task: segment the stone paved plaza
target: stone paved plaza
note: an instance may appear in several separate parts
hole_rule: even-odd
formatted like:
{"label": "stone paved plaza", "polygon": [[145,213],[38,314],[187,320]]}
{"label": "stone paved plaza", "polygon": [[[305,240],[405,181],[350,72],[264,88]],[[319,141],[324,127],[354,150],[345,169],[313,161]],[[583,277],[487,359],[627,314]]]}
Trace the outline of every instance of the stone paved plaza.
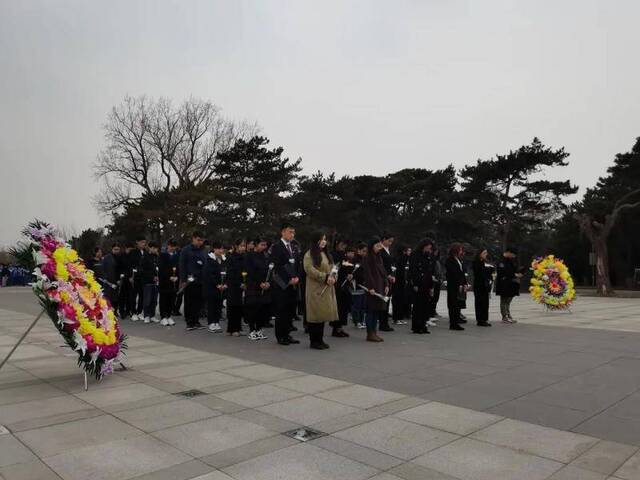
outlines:
{"label": "stone paved plaza", "polygon": [[[466,332],[456,333],[437,326],[429,336],[411,335],[405,326],[386,336],[383,344],[366,344],[361,331],[351,330],[352,339],[329,339],[330,351],[310,351],[304,343],[283,349],[270,340],[257,343],[202,331],[186,333],[180,324],[173,328],[126,322],[122,328],[130,335],[128,365],[132,368],[91,384],[85,393],[75,359],[47,318],[37,325],[0,375],[0,479],[72,479],[241,480],[336,479],[415,480],[640,479],[640,300],[579,298],[572,314],[549,314],[538,309],[525,297],[518,299],[514,311],[521,321],[512,327],[496,323],[490,329],[475,328],[471,316]],[[38,310],[29,290],[0,290],[0,357],[7,352]],[[283,434],[303,426],[311,427],[324,434],[304,444]],[[179,393],[195,389],[203,393],[189,398]]]}

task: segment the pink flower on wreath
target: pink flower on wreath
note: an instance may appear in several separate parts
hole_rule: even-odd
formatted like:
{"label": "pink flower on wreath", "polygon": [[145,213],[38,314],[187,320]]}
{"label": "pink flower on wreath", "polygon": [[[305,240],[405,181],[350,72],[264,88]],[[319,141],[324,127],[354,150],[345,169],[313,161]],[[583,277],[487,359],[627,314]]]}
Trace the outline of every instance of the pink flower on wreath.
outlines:
{"label": "pink flower on wreath", "polygon": [[66,318],[70,320],[76,320],[76,313],[72,306],[68,304],[64,303],[60,304],[59,308],[63,313]]}
{"label": "pink flower on wreath", "polygon": [[41,241],[41,245],[42,247],[50,252],[53,252],[58,247],[58,243],[54,240],[49,237],[50,238],[45,238]]}
{"label": "pink flower on wreath", "polygon": [[49,259],[46,263],[41,266],[41,270],[43,274],[47,276],[50,280],[54,280],[56,275],[56,265],[54,260],[53,259]]}
{"label": "pink flower on wreath", "polygon": [[87,343],[87,352],[91,352],[95,351],[98,347],[98,345],[94,342],[92,337],[89,335],[85,335],[82,337],[84,337]]}
{"label": "pink flower on wreath", "polygon": [[105,359],[110,359],[114,358],[118,355],[119,351],[119,347],[117,343],[112,345],[103,345],[101,348],[101,354],[100,356]]}

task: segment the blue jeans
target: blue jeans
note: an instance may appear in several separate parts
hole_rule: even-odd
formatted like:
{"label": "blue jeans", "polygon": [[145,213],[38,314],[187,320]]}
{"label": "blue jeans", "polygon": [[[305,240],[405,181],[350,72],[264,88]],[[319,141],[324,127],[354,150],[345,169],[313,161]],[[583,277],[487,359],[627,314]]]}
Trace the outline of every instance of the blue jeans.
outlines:
{"label": "blue jeans", "polygon": [[351,299],[351,310],[352,320],[356,325],[359,323],[364,323],[365,309],[365,295],[364,294],[360,295],[352,295]]}
{"label": "blue jeans", "polygon": [[367,311],[365,318],[366,328],[368,333],[376,332],[378,328],[378,323],[380,319],[381,319],[383,315],[387,315],[386,311]]}
{"label": "blue jeans", "polygon": [[145,284],[143,291],[143,311],[144,317],[152,318],[155,317],[158,295],[158,286],[155,284]]}

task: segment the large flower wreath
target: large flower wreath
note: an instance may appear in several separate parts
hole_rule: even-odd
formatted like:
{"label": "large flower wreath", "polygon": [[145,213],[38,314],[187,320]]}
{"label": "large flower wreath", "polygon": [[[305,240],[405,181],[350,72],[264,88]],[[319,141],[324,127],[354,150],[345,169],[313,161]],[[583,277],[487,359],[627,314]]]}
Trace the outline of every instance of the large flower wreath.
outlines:
{"label": "large flower wreath", "polygon": [[538,258],[533,261],[531,266],[533,273],[531,281],[531,285],[529,289],[534,300],[550,309],[557,310],[567,309],[571,304],[575,296],[574,282],[564,262],[552,255]]}
{"label": "large flower wreath", "polygon": [[112,307],[103,295],[101,287],[94,277],[93,272],[87,268],[76,252],[60,238],[55,228],[47,223],[37,221],[30,224],[22,233],[28,238],[15,249],[14,253],[25,267],[31,269],[35,277],[32,287],[42,306],[69,346],[79,354],[78,365],[88,373],[98,378],[112,372],[114,362],[119,361],[126,346],[126,336],[122,334]]}

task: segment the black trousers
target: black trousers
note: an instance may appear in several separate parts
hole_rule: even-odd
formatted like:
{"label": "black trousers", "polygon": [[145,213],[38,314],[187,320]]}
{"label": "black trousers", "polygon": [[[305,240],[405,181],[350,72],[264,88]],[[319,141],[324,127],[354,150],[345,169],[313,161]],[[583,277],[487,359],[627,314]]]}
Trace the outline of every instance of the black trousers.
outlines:
{"label": "black trousers", "polygon": [[199,323],[199,320],[203,303],[203,299],[202,284],[190,283],[184,291],[184,315],[187,326],[193,326]]}
{"label": "black trousers", "polygon": [[447,302],[449,317],[450,328],[451,327],[459,325],[461,318],[460,316],[461,312],[461,303],[457,295],[457,291],[447,291]]}
{"label": "black trousers", "polygon": [[[379,325],[380,331],[384,329],[389,328],[389,322],[391,302],[387,302],[386,305],[386,310],[382,311],[381,312],[379,319]],[[391,290],[392,289],[389,295],[393,296],[393,286],[390,286]]]}
{"label": "black trousers", "polygon": [[309,334],[310,344],[314,345],[323,343],[324,327],[324,322],[308,322],[307,326]]}
{"label": "black trousers", "polygon": [[351,295],[349,291],[346,291],[340,288],[336,289],[336,296],[338,311],[338,320],[330,323],[332,327],[337,328],[348,324],[348,315],[351,309]]}
{"label": "black trousers", "polygon": [[160,316],[162,319],[166,318],[170,318],[173,312],[173,308],[175,303],[176,291],[173,289],[161,289],[159,293],[159,304]]}
{"label": "black trousers", "polygon": [[477,323],[483,323],[488,322],[489,318],[489,291],[474,291],[474,295],[475,313]]}
{"label": "black trousers", "polygon": [[108,285],[102,285],[103,289],[104,297],[108,300],[112,307],[112,308],[116,314],[118,311],[118,297],[116,289],[115,289]]}
{"label": "black trousers", "polygon": [[245,312],[249,325],[250,331],[257,331],[261,330],[266,323],[269,322],[271,315],[271,303],[263,304],[262,305],[258,304],[250,305],[249,304],[245,306]]}
{"label": "black trousers", "polygon": [[207,319],[207,323],[210,325],[214,323],[219,323],[222,315],[222,310],[223,302],[221,296],[214,295],[206,297]]}
{"label": "black trousers", "polygon": [[412,321],[412,332],[418,332],[427,331],[426,322],[429,318],[430,304],[432,303],[426,293],[427,292],[417,292],[414,296],[413,308],[411,317]]}
{"label": "black trousers", "polygon": [[130,306],[131,304],[130,297],[132,294],[133,287],[129,281],[125,279],[123,279],[119,289],[118,298],[118,310],[121,318],[125,318],[130,315],[131,311]]}
{"label": "black trousers", "polygon": [[182,305],[183,301],[183,292],[179,293],[176,293],[175,299],[175,303],[173,307],[173,314],[176,315],[180,315],[180,309]]}
{"label": "black trousers", "polygon": [[410,312],[409,304],[409,296],[407,291],[405,285],[394,284],[393,292],[392,297],[392,304],[393,308],[392,317],[394,321],[403,320],[408,317]]}
{"label": "black trousers", "polygon": [[227,332],[230,333],[238,332],[241,330],[243,314],[244,314],[244,309],[243,305],[227,305]]}
{"label": "black trousers", "polygon": [[133,288],[131,298],[131,312],[134,314],[141,315],[143,311],[144,305],[144,286],[141,280],[137,278],[134,278]]}
{"label": "black trousers", "polygon": [[274,293],[275,315],[275,334],[277,340],[283,340],[289,337],[293,324],[293,320],[296,315],[298,301],[296,293],[296,290],[291,287],[283,290],[276,286]]}
{"label": "black trousers", "polygon": [[429,318],[432,318],[436,316],[436,314],[437,304],[440,298],[441,288],[441,284],[439,283],[435,283],[434,286],[434,293],[433,298],[430,304]]}

